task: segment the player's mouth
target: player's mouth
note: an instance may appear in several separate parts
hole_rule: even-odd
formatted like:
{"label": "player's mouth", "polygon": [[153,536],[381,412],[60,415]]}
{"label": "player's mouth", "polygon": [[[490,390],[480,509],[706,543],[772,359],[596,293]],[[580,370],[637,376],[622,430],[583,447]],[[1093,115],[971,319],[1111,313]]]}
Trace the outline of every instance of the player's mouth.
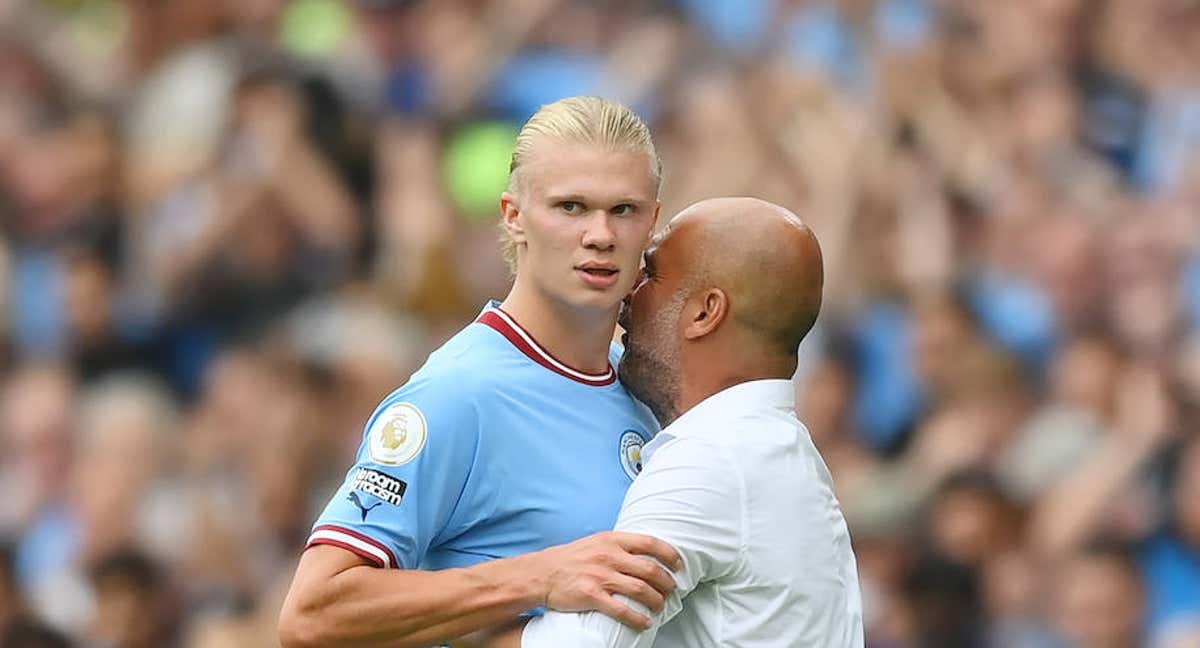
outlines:
{"label": "player's mouth", "polygon": [[619,271],[615,266],[608,264],[601,264],[590,263],[576,266],[576,270],[587,285],[593,288],[604,289],[610,288],[616,284],[619,275]]}

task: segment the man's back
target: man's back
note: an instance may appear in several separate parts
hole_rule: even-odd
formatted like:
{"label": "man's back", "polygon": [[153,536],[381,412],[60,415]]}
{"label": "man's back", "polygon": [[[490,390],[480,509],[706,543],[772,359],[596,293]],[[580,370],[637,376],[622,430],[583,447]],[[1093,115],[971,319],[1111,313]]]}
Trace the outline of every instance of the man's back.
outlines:
{"label": "man's back", "polygon": [[828,471],[806,430],[793,413],[794,398],[789,380],[762,380],[738,385],[716,394],[682,415],[645,448],[645,469],[629,490],[616,529],[653,534],[677,547],[686,565],[676,576],[678,587],[656,619],[657,633],[637,633],[596,614],[578,616],[553,613],[527,626],[524,646],[551,646],[567,637],[588,636],[596,646],[730,647],[757,648],[859,648],[863,645],[862,616],[857,573],[849,535]]}
{"label": "man's back", "polygon": [[[713,579],[701,582],[687,597],[679,614],[662,628],[655,646],[862,646],[857,573],[849,535],[827,467],[786,400],[773,408],[748,408],[743,411],[709,411],[704,421],[655,450],[665,466],[672,452],[690,455],[680,461],[704,463],[710,472],[726,471],[733,489],[740,485],[741,530],[730,528],[743,545],[725,561],[712,565]],[[718,518],[732,524],[739,520],[733,515]],[[783,382],[775,391],[791,390],[791,385]],[[743,386],[758,390],[764,385],[751,383]],[[618,528],[633,530],[637,525],[620,524]],[[681,418],[677,423],[696,424]]]}

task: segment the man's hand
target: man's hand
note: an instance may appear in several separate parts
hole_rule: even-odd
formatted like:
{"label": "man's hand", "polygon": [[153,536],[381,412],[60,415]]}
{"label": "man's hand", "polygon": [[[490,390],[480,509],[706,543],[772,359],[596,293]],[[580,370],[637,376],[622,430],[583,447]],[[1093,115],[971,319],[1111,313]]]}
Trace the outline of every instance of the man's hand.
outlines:
{"label": "man's hand", "polygon": [[545,606],[565,612],[599,611],[634,629],[643,630],[650,627],[652,621],[613,596],[620,593],[654,612],[661,610],[667,597],[675,588],[675,580],[661,565],[677,570],[682,568],[682,558],[668,543],[646,535],[611,531],[593,535],[568,544],[550,548],[523,557],[532,563],[531,576],[542,580],[539,584],[546,594]]}

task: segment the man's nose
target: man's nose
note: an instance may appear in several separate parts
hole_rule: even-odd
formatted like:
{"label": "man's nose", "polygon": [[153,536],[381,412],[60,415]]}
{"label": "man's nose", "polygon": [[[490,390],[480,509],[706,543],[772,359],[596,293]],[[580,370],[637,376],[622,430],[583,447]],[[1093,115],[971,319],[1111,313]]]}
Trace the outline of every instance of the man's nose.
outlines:
{"label": "man's nose", "polygon": [[595,249],[611,249],[615,244],[616,234],[611,222],[610,217],[604,210],[596,210],[588,219],[584,234],[583,243],[584,247]]}

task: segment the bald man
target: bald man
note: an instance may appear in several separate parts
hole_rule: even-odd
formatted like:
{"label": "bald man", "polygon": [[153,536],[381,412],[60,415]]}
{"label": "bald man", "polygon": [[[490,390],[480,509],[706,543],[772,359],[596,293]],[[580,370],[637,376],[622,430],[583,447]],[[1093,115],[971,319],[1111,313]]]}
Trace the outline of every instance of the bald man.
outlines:
{"label": "bald man", "polygon": [[795,412],[791,378],[796,369],[798,346],[814,324],[820,308],[823,276],[821,253],[814,235],[795,215],[776,205],[748,197],[701,201],[678,214],[645,252],[645,273],[622,312],[626,348],[617,372],[628,390],[650,407],[664,428],[642,451],[643,468],[626,495],[616,528],[651,535],[666,541],[682,555],[685,567],[674,574],[677,586],[647,632],[634,631],[600,614],[551,613],[509,631],[490,645],[506,648],[633,647],[851,648],[863,646],[862,616],[857,571],[849,534],[826,466]]}

